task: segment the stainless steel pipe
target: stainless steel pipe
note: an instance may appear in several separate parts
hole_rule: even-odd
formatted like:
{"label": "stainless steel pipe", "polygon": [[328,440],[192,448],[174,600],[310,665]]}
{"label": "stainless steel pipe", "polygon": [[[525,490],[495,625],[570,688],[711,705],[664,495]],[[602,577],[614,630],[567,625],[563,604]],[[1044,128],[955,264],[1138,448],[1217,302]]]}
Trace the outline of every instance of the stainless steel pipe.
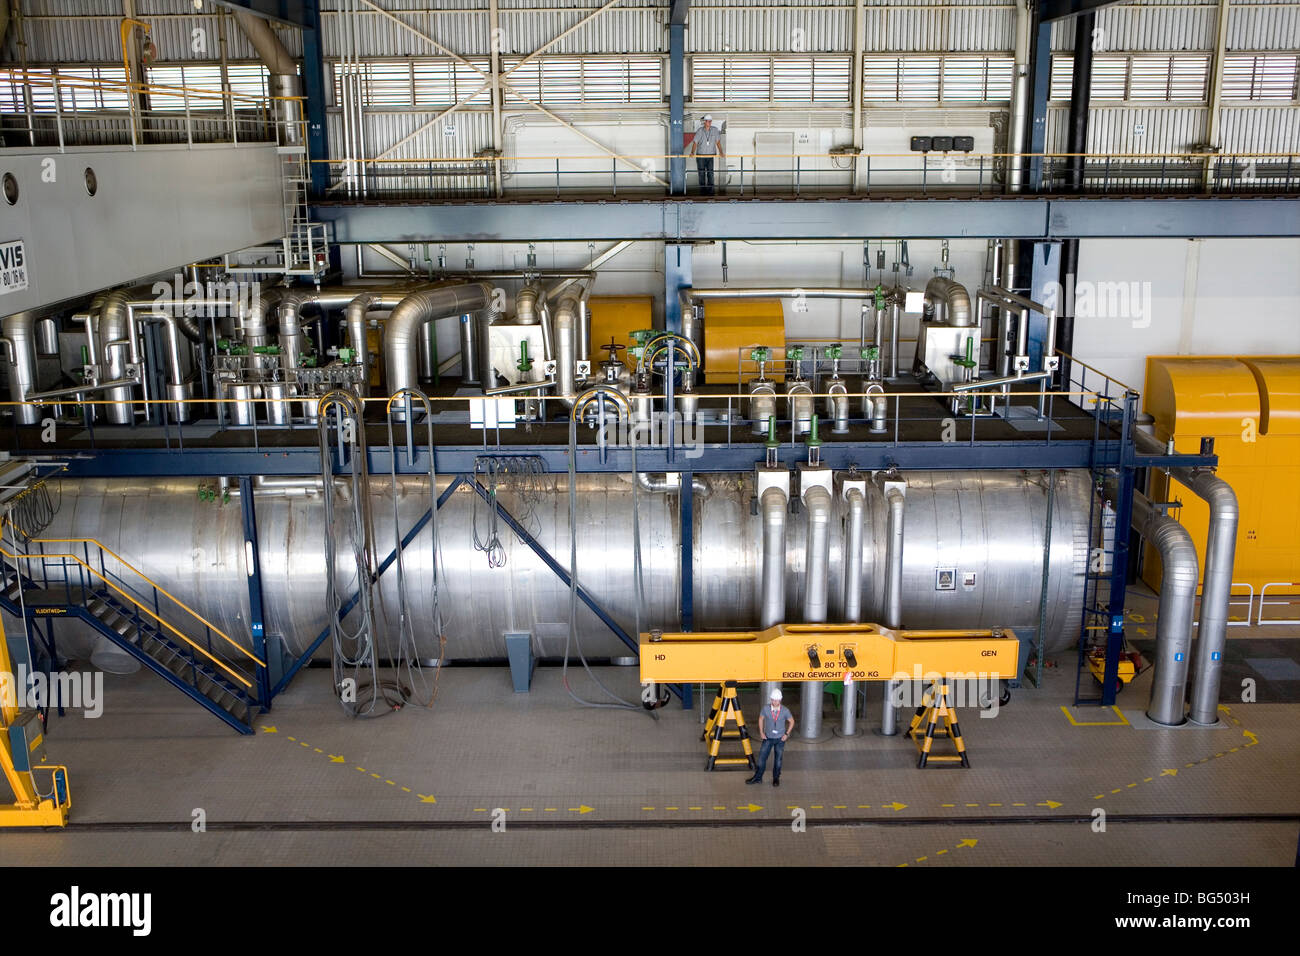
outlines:
{"label": "stainless steel pipe", "polygon": [[[802,496],[807,516],[806,564],[803,615],[804,623],[823,623],[828,620],[829,576],[829,532],[831,505],[831,493],[818,484],[804,490]],[[801,691],[800,734],[804,740],[816,740],[821,736],[824,692],[824,681],[804,681]]]}
{"label": "stainless steel pipe", "polygon": [[[902,627],[902,612],[905,496],[898,488],[890,488],[884,493],[888,511],[888,530],[886,576],[886,598],[884,612],[884,621],[886,628],[897,629]],[[894,701],[898,691],[899,681],[887,681],[882,705],[881,735],[890,736],[897,734],[897,713]]]}
{"label": "stainless steel pipe", "polygon": [[[1208,469],[1170,468],[1169,475],[1203,499],[1210,509],[1205,556],[1200,618],[1192,683],[1189,717],[1193,722],[1209,725],[1217,722],[1218,699],[1232,578],[1239,510],[1235,494],[1228,484]],[[1163,454],[1166,450],[1157,438],[1142,431],[1134,431],[1138,446],[1150,453]]]}
{"label": "stainless steel pipe", "polygon": [[1157,647],[1154,673],[1147,715],[1158,723],[1173,726],[1185,723],[1185,702],[1195,601],[1199,576],[1197,552],[1190,534],[1181,524],[1169,516],[1160,514],[1143,495],[1134,494],[1131,526],[1161,554],[1162,576],[1156,625]]}
{"label": "stainless steel pipe", "polygon": [[443,318],[458,317],[466,313],[476,313],[488,309],[492,294],[491,287],[484,283],[450,286],[408,292],[393,309],[388,321],[384,346],[385,352],[387,388],[391,395],[403,389],[415,387],[418,381],[417,362],[417,333],[425,323]]}
{"label": "stainless steel pipe", "polygon": [[[760,508],[762,522],[761,569],[761,582],[759,596],[761,602],[759,628],[764,629],[785,621],[786,543],[786,520],[788,508],[787,494],[777,488],[768,488],[761,497]],[[761,684],[761,703],[766,703],[773,691],[781,687],[780,681],[766,681]]]}
{"label": "stainless steel pipe", "polygon": [[[865,500],[861,491],[854,487],[846,493],[849,509],[845,527],[845,540],[843,557],[844,577],[843,620],[847,623],[861,623],[862,571],[862,549],[865,508]],[[845,681],[841,701],[841,736],[850,737],[856,735],[856,692],[854,683]]]}

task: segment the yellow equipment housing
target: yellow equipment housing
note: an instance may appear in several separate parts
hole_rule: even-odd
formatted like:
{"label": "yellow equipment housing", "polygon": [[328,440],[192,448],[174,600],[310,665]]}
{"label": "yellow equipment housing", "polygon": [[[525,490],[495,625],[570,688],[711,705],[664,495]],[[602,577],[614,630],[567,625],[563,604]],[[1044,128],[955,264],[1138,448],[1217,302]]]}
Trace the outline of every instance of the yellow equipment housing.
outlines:
{"label": "yellow equipment housing", "polygon": [[877,624],[779,624],[760,631],[641,633],[639,643],[641,681],[665,683],[841,680],[849,672],[854,680],[921,680],[942,677],[1015,679],[1018,671],[1019,642],[1012,630],[892,630]]}
{"label": "yellow equipment housing", "polygon": [[[1144,409],[1153,416],[1156,436],[1163,442],[1173,437],[1176,452],[1198,453],[1202,436],[1213,437],[1219,461],[1217,474],[1234,488],[1240,511],[1232,581],[1251,585],[1258,596],[1263,586],[1270,583],[1269,596],[1300,593],[1300,499],[1293,490],[1300,484],[1300,356],[1149,357],[1147,361]],[[1183,506],[1175,515],[1192,536],[1203,568],[1209,513],[1207,504],[1184,486],[1153,470],[1151,495],[1154,500],[1180,500]],[[1145,551],[1143,578],[1157,590],[1163,573],[1157,551],[1148,546]],[[1234,588],[1234,597],[1244,597],[1244,588]]]}
{"label": "yellow equipment housing", "polygon": [[626,349],[618,355],[629,370],[635,369],[637,363],[630,353],[635,344],[631,332],[653,329],[653,298],[649,296],[591,296],[588,301],[588,311],[591,323],[590,336],[590,359],[595,370],[608,354],[601,349],[612,340]]}
{"label": "yellow equipment housing", "polygon": [[746,379],[756,377],[755,364],[749,359],[749,349],[762,346],[772,350],[773,361],[767,366],[766,377],[777,382],[784,380],[784,363],[785,325],[783,304],[780,298],[704,299],[704,379],[706,384],[737,384],[738,360],[743,359],[743,374]]}

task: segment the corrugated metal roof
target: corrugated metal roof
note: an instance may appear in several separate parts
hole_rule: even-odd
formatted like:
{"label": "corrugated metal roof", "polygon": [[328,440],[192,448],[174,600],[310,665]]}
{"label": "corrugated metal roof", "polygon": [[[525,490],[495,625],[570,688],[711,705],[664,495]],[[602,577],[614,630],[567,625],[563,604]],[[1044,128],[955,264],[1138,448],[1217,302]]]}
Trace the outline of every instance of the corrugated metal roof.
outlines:
{"label": "corrugated metal roof", "polygon": [[[120,34],[121,3],[110,0],[26,0],[23,24],[29,62],[47,64],[79,62],[120,62],[122,57]],[[149,23],[151,37],[158,48],[158,58],[163,61],[220,60],[220,32],[216,9],[210,2],[197,12],[189,0],[142,0],[137,6],[137,18]],[[254,59],[256,53],[232,18],[227,18],[227,57],[234,60]],[[300,31],[286,26],[276,25],[277,34],[292,56],[301,57]],[[11,36],[5,46],[12,60],[14,41]]]}

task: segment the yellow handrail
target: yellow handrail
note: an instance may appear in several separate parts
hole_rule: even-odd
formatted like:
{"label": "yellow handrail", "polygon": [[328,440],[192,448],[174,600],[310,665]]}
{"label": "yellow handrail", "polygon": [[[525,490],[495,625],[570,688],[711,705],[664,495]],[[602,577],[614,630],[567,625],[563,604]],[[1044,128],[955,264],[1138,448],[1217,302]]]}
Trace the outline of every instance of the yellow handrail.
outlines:
{"label": "yellow handrail", "polygon": [[215,664],[238,682],[249,688],[253,687],[250,681],[214,656],[149,609],[135,597],[118,587],[80,558],[72,554],[36,554],[12,553],[0,546],[0,554],[16,561],[55,558],[72,560],[104,583],[161,625]]}
{"label": "yellow handrail", "polygon": [[86,543],[95,545],[141,578],[222,638],[234,648],[261,666],[266,666],[257,656],[232,639],[222,630],[158,584],[146,574],[128,561],[96,539],[90,538],[36,538],[29,541],[39,544]]}

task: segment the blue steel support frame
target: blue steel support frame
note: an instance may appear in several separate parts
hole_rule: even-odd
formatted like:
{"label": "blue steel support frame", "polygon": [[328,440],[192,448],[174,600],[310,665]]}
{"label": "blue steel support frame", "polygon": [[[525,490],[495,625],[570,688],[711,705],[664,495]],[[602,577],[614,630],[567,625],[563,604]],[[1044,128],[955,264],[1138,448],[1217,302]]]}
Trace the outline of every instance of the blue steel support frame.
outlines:
{"label": "blue steel support frame", "polygon": [[[326,110],[326,94],[323,47],[320,12],[320,0],[303,0],[303,22],[302,37],[303,51],[302,78],[307,126],[308,158],[315,161],[329,158]],[[322,162],[310,162],[311,195],[316,196],[324,195],[329,185],[329,165]]]}
{"label": "blue steel support frame", "polygon": [[242,475],[239,480],[246,557],[250,563],[246,570],[250,605],[250,618],[249,623],[254,653],[268,665],[258,670],[258,701],[263,711],[269,709],[272,699],[269,674],[270,670],[265,634],[263,592],[252,477]]}
{"label": "blue steel support frame", "polygon": [[[1060,243],[1033,243],[1029,298],[1037,302],[1045,302],[1047,288],[1050,283],[1056,283],[1056,293],[1053,297],[1058,317],[1062,314],[1064,307],[1061,271],[1062,247]],[[1047,331],[1047,317],[1032,311],[1029,316],[1028,350],[1031,370],[1042,370]]]}
{"label": "blue steel support frame", "polygon": [[[500,504],[499,500],[478,482],[476,478],[464,476],[465,483],[476,492],[479,496],[512,530],[566,586],[572,586],[572,577],[529,532]],[[593,612],[610,631],[639,656],[639,640],[628,634],[579,583],[576,589],[578,598]],[[684,699],[683,689],[678,685],[668,684],[671,691]]]}
{"label": "blue steel support frame", "polygon": [[1043,20],[1041,8],[1035,7],[1031,55],[1031,97],[1029,143],[1029,153],[1034,154],[1029,163],[1029,187],[1032,192],[1043,191],[1043,161],[1041,156],[1046,147],[1047,106],[1050,87],[1051,61],[1051,22]]}
{"label": "blue steel support frame", "polygon": [[664,247],[664,261],[665,289],[664,310],[665,330],[671,332],[681,332],[682,326],[680,291],[693,285],[693,248],[690,244],[666,243]]}
{"label": "blue steel support frame", "polygon": [[[327,625],[303,654],[299,657],[276,685],[272,693],[277,694],[287,687],[292,679],[330,635],[331,627]],[[432,519],[432,511],[426,510],[400,542],[379,565],[375,576],[377,580],[396,560],[398,549],[405,549]],[[456,476],[437,500],[436,504],[439,510],[465,480],[463,476]],[[358,603],[360,595],[357,591],[340,608],[338,616],[341,621]]]}
{"label": "blue steel support frame", "polygon": [[669,140],[669,169],[670,191],[671,195],[686,195],[685,159],[682,154],[684,149],[684,98],[685,76],[684,59],[686,16],[690,0],[673,0],[669,28],[669,105],[670,109]]}
{"label": "blue steel support frame", "polygon": [[[694,552],[693,537],[694,525],[693,472],[682,472],[679,496],[680,518],[680,543],[681,587],[680,596],[681,628],[683,632],[694,631],[694,586],[693,563]],[[683,709],[691,709],[693,705],[692,684],[683,684],[681,697]]]}
{"label": "blue steel support frame", "polygon": [[1116,507],[1114,547],[1109,595],[1109,620],[1105,666],[1103,675],[1101,705],[1112,706],[1116,701],[1120,655],[1124,641],[1124,616],[1127,585],[1132,504],[1136,483],[1136,460],[1132,434],[1137,405],[1138,393],[1129,391],[1124,398],[1124,411],[1121,428],[1120,459]]}

